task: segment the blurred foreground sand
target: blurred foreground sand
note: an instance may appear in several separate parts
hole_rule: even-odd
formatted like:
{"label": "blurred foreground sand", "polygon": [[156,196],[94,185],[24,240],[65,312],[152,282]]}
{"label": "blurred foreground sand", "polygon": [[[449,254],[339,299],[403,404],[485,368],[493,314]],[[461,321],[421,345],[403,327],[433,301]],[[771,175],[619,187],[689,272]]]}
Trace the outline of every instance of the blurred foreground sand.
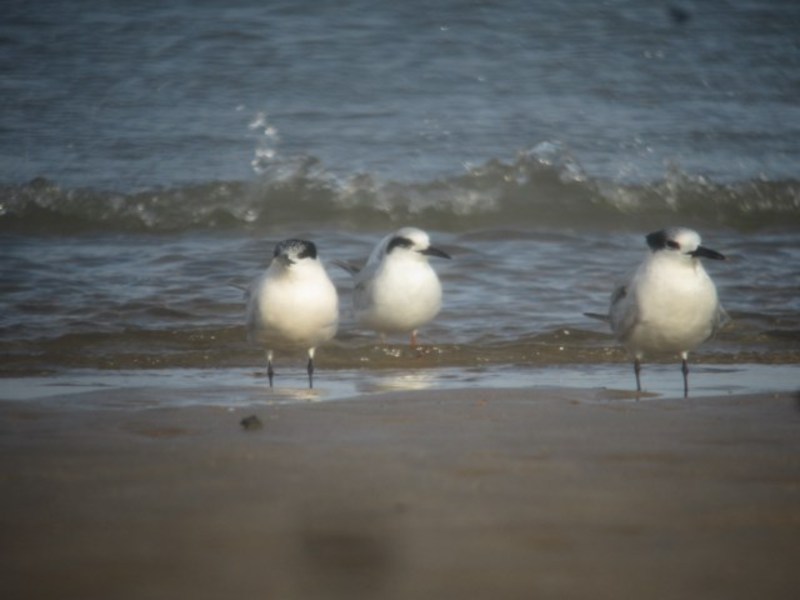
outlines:
{"label": "blurred foreground sand", "polygon": [[[137,409],[70,408],[67,401],[0,403],[0,528],[2,532],[1,598],[446,598],[794,598],[800,586],[800,418],[796,397],[786,394],[690,399],[616,399],[601,391],[480,389],[372,395],[351,400],[231,409],[202,407]],[[255,414],[264,427],[245,431],[239,421]],[[125,391],[112,391],[114,405],[125,405]]]}

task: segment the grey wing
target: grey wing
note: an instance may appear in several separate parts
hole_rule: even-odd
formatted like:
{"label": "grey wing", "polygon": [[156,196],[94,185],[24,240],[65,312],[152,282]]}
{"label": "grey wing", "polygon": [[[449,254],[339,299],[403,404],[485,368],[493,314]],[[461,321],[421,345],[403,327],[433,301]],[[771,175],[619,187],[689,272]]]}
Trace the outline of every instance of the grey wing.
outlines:
{"label": "grey wing", "polygon": [[264,273],[253,278],[247,286],[241,286],[237,285],[236,287],[243,291],[243,297],[246,303],[250,303],[251,298],[255,297],[265,276]]}
{"label": "grey wing", "polygon": [[371,287],[372,279],[362,279],[356,281],[353,293],[353,305],[356,311],[363,310],[369,305],[371,292]]}
{"label": "grey wing", "polygon": [[254,279],[244,291],[244,297],[246,305],[246,327],[248,340],[253,341],[257,339],[261,320],[260,309],[258,299],[258,292],[264,276],[259,276]]}
{"label": "grey wing", "polygon": [[609,315],[612,330],[617,338],[621,340],[626,339],[639,321],[638,307],[631,297],[627,286],[621,285],[614,290],[611,297]]}
{"label": "grey wing", "polygon": [[364,308],[369,305],[375,276],[378,270],[378,265],[373,262],[367,262],[367,264],[354,275],[354,282],[355,284],[353,298],[354,306],[357,310]]}
{"label": "grey wing", "polygon": [[711,337],[713,337],[719,330],[725,326],[732,320],[730,316],[724,308],[719,304],[716,311],[712,325],[712,332]]}
{"label": "grey wing", "polygon": [[613,291],[610,300],[610,312],[613,312],[619,304],[627,295],[627,286],[624,285],[620,285]]}

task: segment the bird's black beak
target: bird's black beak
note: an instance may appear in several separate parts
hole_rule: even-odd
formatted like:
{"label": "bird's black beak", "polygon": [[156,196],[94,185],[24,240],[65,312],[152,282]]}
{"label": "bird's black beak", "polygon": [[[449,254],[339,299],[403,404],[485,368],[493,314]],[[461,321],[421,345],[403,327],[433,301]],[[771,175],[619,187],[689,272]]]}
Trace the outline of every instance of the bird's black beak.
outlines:
{"label": "bird's black beak", "polygon": [[434,256],[447,259],[453,258],[448,254],[442,250],[432,246],[430,246],[426,249],[419,252],[424,255],[429,256]]}
{"label": "bird's black beak", "polygon": [[716,251],[702,246],[698,246],[696,250],[690,253],[689,253],[692,257],[701,258],[699,257],[706,258],[717,260],[726,260],[726,257],[722,254]]}

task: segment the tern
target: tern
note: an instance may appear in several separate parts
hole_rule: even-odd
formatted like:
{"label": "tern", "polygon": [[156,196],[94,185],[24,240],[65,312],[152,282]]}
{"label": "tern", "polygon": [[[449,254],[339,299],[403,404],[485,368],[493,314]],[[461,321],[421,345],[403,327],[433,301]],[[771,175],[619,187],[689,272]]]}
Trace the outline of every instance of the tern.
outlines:
{"label": "tern", "polygon": [[681,357],[684,388],[684,397],[688,397],[688,353],[713,336],[728,318],[719,301],[716,287],[704,268],[700,259],[726,260],[724,255],[701,245],[701,239],[697,232],[684,227],[673,227],[654,232],[645,237],[651,252],[640,265],[628,282],[616,289],[611,296],[609,318],[612,330],[617,340],[622,343],[634,357],[637,391],[641,392],[641,360],[647,354],[677,353]]}
{"label": "tern", "polygon": [[375,246],[364,267],[360,269],[341,262],[337,263],[353,275],[355,285],[353,299],[356,320],[363,327],[376,331],[382,335],[402,333],[410,333],[410,343],[412,347],[417,347],[417,330],[430,321],[440,312],[442,300],[442,288],[439,278],[429,262],[429,257],[452,258],[446,252],[431,245],[428,234],[419,228],[404,227],[386,236]]}
{"label": "tern", "polygon": [[253,281],[247,291],[246,326],[249,340],[266,345],[267,371],[270,387],[273,386],[274,371],[272,362],[274,349],[287,350],[305,349],[308,353],[307,367],[309,388],[313,388],[314,357],[316,348],[334,337],[338,327],[338,296],[335,287],[317,256],[317,248],[313,242],[297,239],[286,239],[275,246],[273,257],[266,271]]}

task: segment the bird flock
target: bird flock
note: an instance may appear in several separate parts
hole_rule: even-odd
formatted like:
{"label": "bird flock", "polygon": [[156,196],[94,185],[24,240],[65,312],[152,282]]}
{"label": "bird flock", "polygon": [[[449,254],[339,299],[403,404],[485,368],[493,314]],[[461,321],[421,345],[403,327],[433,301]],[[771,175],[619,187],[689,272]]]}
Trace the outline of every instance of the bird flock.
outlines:
{"label": "bird flock", "polygon": [[[680,356],[685,398],[689,395],[688,372],[688,353],[712,337],[729,318],[719,302],[715,285],[703,267],[701,259],[725,260],[723,255],[702,245],[698,232],[682,227],[670,227],[646,235],[649,253],[631,276],[612,292],[608,314],[585,313],[589,316],[608,321],[615,338],[633,357],[637,392],[641,392],[641,361],[646,356],[669,353]],[[315,349],[336,336],[339,319],[339,304],[337,290],[320,260],[315,243],[307,240],[287,239],[276,244],[269,267],[249,285],[246,292],[246,323],[248,339],[266,348],[267,374],[271,388],[274,380],[273,358],[275,350],[286,351],[305,350],[308,356],[307,369],[309,388],[313,387]],[[404,227],[380,239],[362,268],[339,260],[333,263],[351,274],[353,281],[353,307],[357,324],[381,335],[409,334],[411,347],[417,347],[417,331],[436,317],[442,306],[442,286],[429,258],[451,259],[450,254],[432,244],[426,231],[413,227]]]}

